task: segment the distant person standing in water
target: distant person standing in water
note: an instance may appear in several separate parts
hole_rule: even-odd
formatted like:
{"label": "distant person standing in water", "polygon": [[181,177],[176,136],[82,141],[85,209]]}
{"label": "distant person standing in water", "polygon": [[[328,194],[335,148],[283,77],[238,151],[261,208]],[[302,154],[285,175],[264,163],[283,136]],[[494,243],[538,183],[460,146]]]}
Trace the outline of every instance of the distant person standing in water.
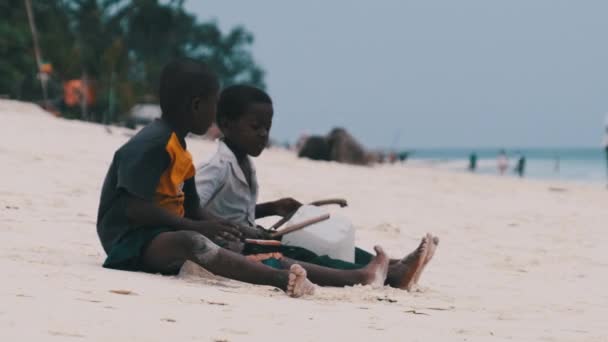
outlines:
{"label": "distant person standing in water", "polygon": [[504,175],[509,166],[509,163],[505,150],[501,150],[499,153],[497,160],[497,166],[498,170],[501,175]]}
{"label": "distant person standing in water", "polygon": [[608,179],[608,117],[607,115],[606,122],[605,133],[603,145],[604,145],[605,155],[606,159],[606,163],[607,181]]}
{"label": "distant person standing in water", "polygon": [[475,152],[473,152],[469,157],[469,171],[474,172],[476,171],[477,165],[477,156]]}
{"label": "distant person standing in water", "polygon": [[520,154],[514,171],[520,176],[518,177],[524,177],[525,171],[526,158],[525,157],[523,154]]}

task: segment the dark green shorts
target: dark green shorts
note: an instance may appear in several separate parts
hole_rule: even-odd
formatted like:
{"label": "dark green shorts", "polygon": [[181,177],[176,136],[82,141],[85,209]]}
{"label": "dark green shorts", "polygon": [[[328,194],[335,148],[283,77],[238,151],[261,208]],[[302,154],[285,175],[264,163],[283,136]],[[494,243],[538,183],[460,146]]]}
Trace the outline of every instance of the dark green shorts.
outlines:
{"label": "dark green shorts", "polygon": [[153,239],[161,233],[173,231],[172,229],[162,227],[157,228],[139,228],[129,232],[122,236],[116,244],[111,248],[103,265],[106,268],[131,271],[144,271],[141,259],[145,249]]}

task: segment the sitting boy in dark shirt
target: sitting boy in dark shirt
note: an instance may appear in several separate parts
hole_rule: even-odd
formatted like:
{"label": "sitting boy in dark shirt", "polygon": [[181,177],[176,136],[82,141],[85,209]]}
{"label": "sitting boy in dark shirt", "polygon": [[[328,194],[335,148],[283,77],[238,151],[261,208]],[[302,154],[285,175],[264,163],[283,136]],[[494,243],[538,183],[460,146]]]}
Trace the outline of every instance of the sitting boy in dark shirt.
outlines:
{"label": "sitting boy in dark shirt", "polygon": [[241,233],[233,226],[215,221],[202,220],[194,180],[195,171],[190,153],[186,149],[185,136],[190,132],[201,135],[206,132],[215,116],[217,96],[219,85],[217,77],[203,65],[192,60],[180,60],[168,64],[162,71],[159,94],[163,118],[148,125],[121,147],[115,154],[103,186],[98,214],[97,231],[107,257],[103,267],[116,269],[168,274],[176,274],[186,260],[191,260],[217,275],[251,283],[275,286],[284,290],[291,296],[296,297],[314,292],[314,285],[308,281],[305,270],[297,263],[287,270],[278,270],[253,261],[216,245],[208,238],[231,240],[239,240]]}

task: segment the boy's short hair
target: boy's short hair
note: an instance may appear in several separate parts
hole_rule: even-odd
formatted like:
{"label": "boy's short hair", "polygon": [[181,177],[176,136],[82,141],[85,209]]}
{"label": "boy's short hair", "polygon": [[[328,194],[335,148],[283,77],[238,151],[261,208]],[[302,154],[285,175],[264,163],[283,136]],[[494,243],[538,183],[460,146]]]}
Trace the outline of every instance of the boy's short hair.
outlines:
{"label": "boy's short hair", "polygon": [[208,68],[206,64],[187,58],[175,60],[169,63],[163,68],[160,79],[159,93],[160,105],[163,117],[179,115],[190,110],[189,106],[193,98],[199,96],[205,98],[216,93],[219,89],[219,80],[215,73]]}
{"label": "boy's short hair", "polygon": [[218,124],[222,119],[233,121],[238,120],[245,112],[251,103],[263,103],[272,104],[272,101],[269,95],[261,89],[252,86],[244,85],[234,85],[226,88],[221,92],[217,107],[217,120]]}

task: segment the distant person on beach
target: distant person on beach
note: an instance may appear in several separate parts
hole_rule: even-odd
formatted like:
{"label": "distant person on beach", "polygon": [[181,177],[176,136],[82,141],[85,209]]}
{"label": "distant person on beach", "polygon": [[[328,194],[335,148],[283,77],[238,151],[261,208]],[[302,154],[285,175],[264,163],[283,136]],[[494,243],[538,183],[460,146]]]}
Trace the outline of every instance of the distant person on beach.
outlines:
{"label": "distant person on beach", "polygon": [[406,162],[409,156],[409,152],[407,151],[403,151],[398,154],[399,161],[403,163]]}
{"label": "distant person on beach", "polygon": [[391,164],[395,164],[398,159],[398,157],[396,153],[394,152],[390,152],[388,155],[388,162]]}
{"label": "distant person on beach", "polygon": [[604,146],[606,162],[607,178],[608,181],[608,116],[606,120],[607,121],[606,124],[604,140],[603,144]]}
{"label": "distant person on beach", "polygon": [[499,153],[497,160],[497,166],[499,173],[499,174],[504,175],[509,166],[509,162],[505,151],[501,150]]}
{"label": "distant person on beach", "polygon": [[201,135],[205,133],[215,117],[217,96],[219,85],[217,76],[204,65],[193,60],[185,59],[172,62],[165,66],[161,73],[159,94],[162,117],[144,128],[116,151],[103,185],[98,213],[97,230],[99,238],[107,256],[103,266],[112,269],[168,274],[177,274],[184,263],[189,260],[198,264],[214,274],[250,283],[274,286],[283,289],[290,296],[297,297],[314,292],[314,285],[307,279],[306,272],[300,265],[293,263],[288,270],[278,270],[248,259],[241,255],[219,247],[211,239],[239,240],[243,234],[235,226],[224,222],[205,220],[199,208],[194,178],[195,171],[190,153],[186,149],[185,137],[190,132]]}
{"label": "distant person on beach", "polygon": [[469,168],[468,166],[469,171],[474,172],[476,171],[477,167],[477,154],[473,152],[469,157]]}
{"label": "distant person on beach", "polygon": [[[254,87],[242,85],[235,85],[222,90],[218,103],[217,122],[225,138],[219,142],[218,152],[210,160],[197,168],[196,182],[201,208],[211,217],[228,221],[241,227],[243,235],[250,238],[267,239],[267,232],[256,225],[255,219],[273,215],[286,216],[294,212],[301,206],[300,202],[288,197],[270,202],[257,204],[258,186],[255,168],[251,157],[258,157],[266,146],[273,119],[273,108],[271,98],[263,91]],[[315,284],[344,286],[373,280],[357,281],[356,272],[367,269],[376,264],[381,264],[385,271],[380,283],[409,290],[415,285],[423,269],[433,256],[439,239],[427,233],[417,249],[403,259],[389,260],[380,247],[376,248],[377,257],[360,249],[355,250],[355,263],[332,259],[327,256],[320,256],[306,249],[292,246],[282,246],[259,260],[270,265],[286,268],[295,263],[302,265],[307,271],[308,276]],[[265,247],[259,247],[257,252],[264,252]],[[235,246],[241,252],[244,246]]]}
{"label": "distant person on beach", "polygon": [[522,153],[518,158],[516,166],[514,170],[517,173],[519,177],[524,177],[525,171],[526,159],[524,155]]}

